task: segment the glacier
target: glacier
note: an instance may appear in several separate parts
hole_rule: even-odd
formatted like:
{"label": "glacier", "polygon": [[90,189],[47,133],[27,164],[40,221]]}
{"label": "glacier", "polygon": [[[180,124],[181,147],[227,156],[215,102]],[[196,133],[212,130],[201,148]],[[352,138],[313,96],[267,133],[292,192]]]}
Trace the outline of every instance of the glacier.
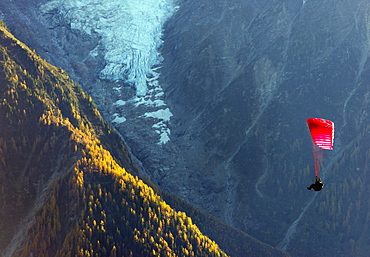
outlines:
{"label": "glacier", "polygon": [[104,58],[106,63],[100,75],[103,79],[115,80],[120,79],[135,86],[137,90],[137,95],[144,95],[147,91],[147,79],[156,73],[152,68],[161,63],[162,58],[157,49],[162,43],[161,37],[163,24],[174,12],[176,9],[172,0],[143,0],[139,1],[135,0],[113,0],[109,1],[87,0],[69,0],[65,1],[53,0],[40,7],[41,12],[46,13],[56,9],[68,22],[72,29],[76,29],[84,32],[90,35],[96,33],[100,35],[102,39],[102,44],[105,50],[105,54]]}
{"label": "glacier", "polygon": [[[136,89],[136,96],[129,101],[119,100],[115,103],[122,106],[127,102],[133,103],[136,107],[143,104],[155,108],[160,107],[170,113],[163,100],[163,91],[158,82],[159,75],[158,70],[163,59],[158,50],[163,42],[161,38],[165,21],[178,9],[173,0],[112,0],[108,1],[92,0],[51,0],[40,6],[40,12],[45,14],[57,11],[64,20],[71,28],[85,33],[89,35],[97,35],[101,38],[98,46],[89,55],[97,56],[100,50],[104,57],[104,65],[99,75],[100,79],[117,82],[122,81]],[[169,120],[162,117],[157,117],[161,123],[160,130],[155,132],[160,133],[160,143],[163,144],[169,141],[169,130],[166,124]],[[118,123],[125,122],[124,114],[114,113],[112,123]],[[120,87],[114,87],[116,93],[120,98]],[[142,115],[138,117],[148,117]]]}

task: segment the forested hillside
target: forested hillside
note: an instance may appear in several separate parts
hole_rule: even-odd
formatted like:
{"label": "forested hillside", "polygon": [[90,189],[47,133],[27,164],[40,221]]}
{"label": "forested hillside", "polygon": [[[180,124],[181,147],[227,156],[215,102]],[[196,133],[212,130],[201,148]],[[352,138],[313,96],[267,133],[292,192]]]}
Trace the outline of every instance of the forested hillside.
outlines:
{"label": "forested hillside", "polygon": [[[190,205],[159,190],[147,179],[142,180],[138,170],[132,162],[129,152],[116,131],[103,121],[91,98],[72,82],[66,73],[42,60],[32,51],[12,36],[2,22],[0,28],[0,222],[0,256],[227,256],[217,243],[201,233],[196,222],[207,231],[207,235],[226,247],[230,256],[288,256],[286,254],[258,241],[210,216],[206,216]],[[195,215],[193,220],[184,211]],[[164,198],[177,209],[165,203]]]}

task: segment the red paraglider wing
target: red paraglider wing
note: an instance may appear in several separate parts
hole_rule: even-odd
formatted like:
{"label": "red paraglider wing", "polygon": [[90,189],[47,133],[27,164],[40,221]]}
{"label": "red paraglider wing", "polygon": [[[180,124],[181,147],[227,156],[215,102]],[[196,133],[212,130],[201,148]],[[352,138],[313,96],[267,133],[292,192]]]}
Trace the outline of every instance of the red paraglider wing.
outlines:
{"label": "red paraglider wing", "polygon": [[327,150],[333,150],[334,134],[334,123],[331,121],[319,118],[309,118],[308,117],[307,122],[311,135],[312,139],[317,146],[322,149]]}

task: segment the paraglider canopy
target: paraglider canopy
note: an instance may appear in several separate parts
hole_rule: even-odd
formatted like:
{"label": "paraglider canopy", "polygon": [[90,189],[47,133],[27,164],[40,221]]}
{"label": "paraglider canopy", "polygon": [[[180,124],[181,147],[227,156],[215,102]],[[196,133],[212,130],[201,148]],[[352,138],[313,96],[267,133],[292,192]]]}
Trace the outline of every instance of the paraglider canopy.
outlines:
{"label": "paraglider canopy", "polygon": [[309,128],[312,139],[312,147],[314,159],[314,165],[316,178],[319,176],[320,168],[323,156],[323,151],[319,149],[328,150],[333,150],[334,132],[334,124],[332,121],[319,118],[307,118],[307,124]]}
{"label": "paraglider canopy", "polygon": [[313,142],[320,148],[326,150],[333,150],[334,132],[334,124],[332,121],[319,118],[308,118],[307,121],[308,126],[310,131]]}

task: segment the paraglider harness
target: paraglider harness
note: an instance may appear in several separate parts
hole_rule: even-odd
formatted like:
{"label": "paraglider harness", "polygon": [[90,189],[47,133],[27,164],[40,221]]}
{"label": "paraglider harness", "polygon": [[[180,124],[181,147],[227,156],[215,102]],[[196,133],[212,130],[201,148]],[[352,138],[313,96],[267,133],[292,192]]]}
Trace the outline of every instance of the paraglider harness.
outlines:
{"label": "paraglider harness", "polygon": [[315,183],[310,185],[310,186],[306,188],[309,190],[314,189],[314,191],[320,191],[324,186],[323,182],[322,182],[318,176],[316,176],[315,179]]}

